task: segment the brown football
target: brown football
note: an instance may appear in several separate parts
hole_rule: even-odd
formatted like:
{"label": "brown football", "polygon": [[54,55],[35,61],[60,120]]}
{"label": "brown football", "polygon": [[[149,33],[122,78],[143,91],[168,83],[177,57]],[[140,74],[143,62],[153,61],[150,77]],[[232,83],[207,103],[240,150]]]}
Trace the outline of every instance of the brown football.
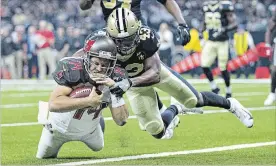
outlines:
{"label": "brown football", "polygon": [[71,92],[69,96],[73,98],[81,98],[89,96],[92,90],[92,87],[88,87],[86,86],[84,87],[79,87],[75,89]]}

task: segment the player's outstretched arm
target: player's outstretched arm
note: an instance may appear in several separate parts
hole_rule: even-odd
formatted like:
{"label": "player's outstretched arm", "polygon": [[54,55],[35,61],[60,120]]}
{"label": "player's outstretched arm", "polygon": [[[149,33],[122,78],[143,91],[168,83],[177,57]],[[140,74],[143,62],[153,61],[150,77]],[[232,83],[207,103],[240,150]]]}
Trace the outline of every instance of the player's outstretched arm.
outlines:
{"label": "player's outstretched arm", "polygon": [[[126,123],[129,115],[127,107],[126,107],[124,99],[123,100],[122,96],[119,97],[114,94],[110,93],[111,98],[111,102],[109,108],[110,108],[113,119],[117,125],[122,126]],[[104,85],[110,87],[111,87],[115,85],[115,81],[110,78],[94,78],[94,81],[96,81],[96,84],[100,85]]]}
{"label": "player's outstretched arm", "polygon": [[87,10],[91,8],[94,1],[95,0],[80,0],[79,5],[82,10]]}
{"label": "player's outstretched arm", "polygon": [[117,125],[122,126],[126,124],[129,114],[127,107],[125,104],[124,99],[121,97],[117,97],[113,94],[111,94],[111,103],[110,108],[113,120],[114,120]]}
{"label": "player's outstretched arm", "polygon": [[179,6],[176,2],[175,0],[157,0],[164,5],[167,10],[175,19],[178,23],[179,24],[185,24],[186,26],[186,22],[181,12],[181,10]]}
{"label": "player's outstretched arm", "polygon": [[50,96],[49,103],[49,111],[54,112],[69,112],[78,109],[80,109],[88,107],[97,107],[101,102],[102,94],[100,95],[97,94],[95,90],[97,89],[94,86],[89,96],[88,97],[80,98],[73,98],[69,97],[69,95],[72,91],[72,88],[65,86],[58,85],[53,91]]}
{"label": "player's outstretched arm", "polygon": [[155,53],[154,55],[150,57],[145,60],[144,65],[145,72],[141,75],[137,77],[131,78],[132,86],[135,87],[149,86],[160,82],[160,71],[161,69],[160,64],[160,60],[158,54],[159,53]]}
{"label": "player's outstretched arm", "polygon": [[175,0],[158,0],[159,2],[163,4],[169,13],[174,17],[178,24],[178,29],[177,27],[178,32],[178,36],[177,40],[181,41],[181,43],[183,46],[189,43],[191,37],[190,36],[189,29],[187,24],[181,12],[181,10],[179,6],[176,2]]}

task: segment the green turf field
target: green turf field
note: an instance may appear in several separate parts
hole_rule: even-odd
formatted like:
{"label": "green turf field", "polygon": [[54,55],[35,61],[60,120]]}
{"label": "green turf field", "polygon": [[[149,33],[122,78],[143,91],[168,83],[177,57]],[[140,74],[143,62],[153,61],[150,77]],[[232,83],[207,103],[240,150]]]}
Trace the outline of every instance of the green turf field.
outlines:
{"label": "green turf field", "polygon": [[[113,121],[106,121],[105,146],[103,150],[99,152],[94,152],[87,148],[83,143],[77,142],[73,142],[67,143],[62,147],[57,159],[40,160],[35,158],[36,151],[42,128],[40,125],[19,126],[6,126],[10,124],[33,122],[37,122],[37,107],[36,103],[40,100],[48,101],[48,96],[47,91],[26,91],[22,92],[18,91],[6,92],[1,92],[1,124],[5,124],[1,127],[1,159],[2,165],[38,165],[59,164],[73,162],[98,161],[101,159],[126,157],[122,159],[132,159],[125,156],[135,156],[145,154],[159,154],[163,152],[172,152],[188,151],[188,154],[184,154],[150,158],[147,155],[135,160],[126,160],[114,162],[106,160],[102,160],[103,163],[96,163],[106,165],[193,165],[219,165],[232,164],[261,165],[265,164],[276,165],[276,145],[272,145],[239,149],[209,152],[210,153],[195,153],[190,154],[191,150],[200,150],[210,148],[243,144],[250,144],[276,141],[276,105],[269,107],[264,107],[263,104],[269,90],[269,85],[263,84],[234,84],[233,89],[234,95],[242,104],[251,109],[254,116],[255,123],[253,128],[248,129],[242,125],[236,117],[229,113],[218,113],[198,115],[190,115],[180,116],[181,122],[178,128],[176,128],[174,137],[170,140],[156,140],[146,132],[139,129],[137,119],[129,119],[127,124],[122,127],[117,126]],[[165,93],[159,92],[162,99],[167,106],[169,103],[169,96]],[[199,90],[209,90],[208,84],[196,84],[195,87]],[[110,117],[109,111],[105,110],[104,117]],[[218,110],[210,107],[203,110]],[[221,83],[222,95],[224,86]],[[20,104],[30,104],[28,105],[18,105]]]}

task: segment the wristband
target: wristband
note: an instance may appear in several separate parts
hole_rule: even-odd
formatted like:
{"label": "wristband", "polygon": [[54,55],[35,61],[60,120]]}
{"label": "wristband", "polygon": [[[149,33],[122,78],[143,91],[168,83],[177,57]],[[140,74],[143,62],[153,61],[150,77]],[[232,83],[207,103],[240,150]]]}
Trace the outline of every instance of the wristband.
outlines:
{"label": "wristband", "polygon": [[121,97],[116,97],[116,95],[115,94],[111,94],[111,104],[112,108],[116,108],[121,106],[125,104],[125,102],[123,98]]}

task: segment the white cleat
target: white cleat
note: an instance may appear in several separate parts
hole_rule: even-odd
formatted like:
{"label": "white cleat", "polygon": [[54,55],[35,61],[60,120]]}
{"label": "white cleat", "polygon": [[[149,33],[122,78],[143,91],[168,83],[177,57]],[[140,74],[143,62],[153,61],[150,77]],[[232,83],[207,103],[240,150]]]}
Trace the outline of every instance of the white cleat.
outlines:
{"label": "white cleat", "polygon": [[180,120],[178,116],[175,116],[174,118],[167,128],[165,133],[163,137],[160,139],[171,139],[173,136],[174,130],[178,125],[180,122]]}
{"label": "white cleat", "polygon": [[248,128],[249,128],[253,127],[253,123],[254,123],[252,114],[244,107],[241,105],[239,101],[238,101],[234,98],[228,98],[228,99],[230,102],[231,106],[229,110],[232,113]]}
{"label": "white cleat", "polygon": [[203,112],[202,108],[186,108],[184,105],[180,104],[174,104],[177,108],[178,109],[178,113],[181,114],[203,114]]}
{"label": "white cleat", "polygon": [[264,105],[267,106],[272,105],[276,100],[276,94],[274,93],[270,93],[264,102]]}

